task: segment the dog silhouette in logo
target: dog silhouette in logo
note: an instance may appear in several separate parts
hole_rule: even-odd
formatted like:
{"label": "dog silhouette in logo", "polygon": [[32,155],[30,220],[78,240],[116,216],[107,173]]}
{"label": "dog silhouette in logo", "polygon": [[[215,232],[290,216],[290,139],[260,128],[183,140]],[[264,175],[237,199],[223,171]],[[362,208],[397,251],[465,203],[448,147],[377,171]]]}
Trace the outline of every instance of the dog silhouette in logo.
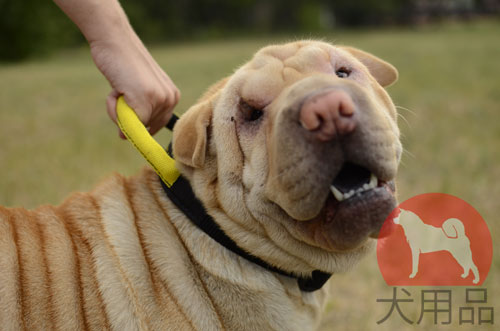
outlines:
{"label": "dog silhouette in logo", "polygon": [[445,250],[451,253],[451,254],[463,269],[464,271],[461,277],[466,278],[471,270],[474,276],[473,283],[477,284],[480,278],[478,270],[472,259],[472,253],[470,247],[470,242],[465,233],[465,229],[463,224],[459,219],[453,218],[447,219],[442,225],[442,227],[436,227],[425,223],[414,213],[408,210],[400,209],[400,213],[398,217],[394,218],[394,223],[402,226],[412,254],[412,271],[408,278],[414,278],[418,272],[419,256],[422,253],[430,253]]}

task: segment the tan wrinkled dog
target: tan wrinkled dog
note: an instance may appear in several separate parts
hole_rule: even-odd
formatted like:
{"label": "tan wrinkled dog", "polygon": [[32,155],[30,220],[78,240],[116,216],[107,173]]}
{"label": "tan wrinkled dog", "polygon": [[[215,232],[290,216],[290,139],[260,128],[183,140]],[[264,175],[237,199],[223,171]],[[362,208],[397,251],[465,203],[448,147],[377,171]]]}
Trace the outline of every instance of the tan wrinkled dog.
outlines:
{"label": "tan wrinkled dog", "polygon": [[[270,264],[297,275],[308,276],[315,269],[333,273],[342,272],[351,266],[367,251],[381,224],[396,204],[394,180],[401,153],[395,107],[383,88],[397,80],[397,72],[390,64],[361,51],[314,41],[302,41],[264,48],[231,76],[215,85],[179,120],[174,131],[173,151],[179,168],[211,216],[240,247]],[[318,325],[328,290],[326,286],[314,292],[299,291],[296,279],[271,272],[229,251],[202,232],[166,197],[155,173],[148,167],[132,179],[114,175],[91,192],[74,194],[59,207],[43,206],[33,211],[0,208],[0,329],[5,330],[105,330],[311,330]]]}

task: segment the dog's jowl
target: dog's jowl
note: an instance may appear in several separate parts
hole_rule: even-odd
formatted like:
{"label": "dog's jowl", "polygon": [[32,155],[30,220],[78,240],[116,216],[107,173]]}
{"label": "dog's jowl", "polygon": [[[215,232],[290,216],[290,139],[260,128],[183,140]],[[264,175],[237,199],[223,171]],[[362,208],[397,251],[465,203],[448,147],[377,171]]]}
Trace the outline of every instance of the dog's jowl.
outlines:
{"label": "dog's jowl", "polygon": [[115,174],[90,192],[74,194],[58,207],[46,206],[33,210],[0,208],[0,328],[7,330],[80,330],[312,330],[318,325],[329,289],[324,283],[330,274],[343,272],[370,249],[382,223],[396,205],[394,181],[401,153],[395,108],[384,88],[397,80],[397,69],[382,60],[357,49],[313,41],[301,41],[263,48],[246,64],[210,88],[206,94],[183,115],[174,128],[173,153],[178,169],[214,223],[222,237],[208,233],[167,197],[158,177],[149,167],[130,179]]}

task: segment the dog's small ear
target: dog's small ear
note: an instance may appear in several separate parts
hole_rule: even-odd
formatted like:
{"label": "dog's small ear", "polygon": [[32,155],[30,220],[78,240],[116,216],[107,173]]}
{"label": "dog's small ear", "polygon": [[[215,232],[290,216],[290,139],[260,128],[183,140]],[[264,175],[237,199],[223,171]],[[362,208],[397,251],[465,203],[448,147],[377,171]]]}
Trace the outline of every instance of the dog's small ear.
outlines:
{"label": "dog's small ear", "polygon": [[191,107],[177,122],[173,134],[173,151],[175,160],[191,167],[198,168],[202,167],[204,163],[206,150],[208,130],[211,123],[212,111],[212,100],[208,100],[199,103]]}
{"label": "dog's small ear", "polygon": [[218,96],[221,89],[225,84],[228,79],[224,79],[213,85],[202,97],[198,102],[189,109],[181,117],[176,124],[173,133],[173,153],[176,161],[194,168],[199,168],[203,166],[207,149],[208,131],[211,124],[214,100]]}
{"label": "dog's small ear", "polygon": [[385,61],[371,54],[352,47],[345,47],[345,46],[341,48],[348,52],[356,58],[363,64],[367,67],[370,73],[376,80],[381,86],[385,87],[390,85],[397,81],[398,77],[398,72],[396,68],[392,65]]}

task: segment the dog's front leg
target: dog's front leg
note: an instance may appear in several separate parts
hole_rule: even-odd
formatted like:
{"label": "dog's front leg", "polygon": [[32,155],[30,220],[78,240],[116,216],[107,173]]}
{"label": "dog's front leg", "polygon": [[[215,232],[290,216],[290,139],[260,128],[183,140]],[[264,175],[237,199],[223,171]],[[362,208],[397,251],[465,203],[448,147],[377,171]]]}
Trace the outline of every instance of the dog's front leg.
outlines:
{"label": "dog's front leg", "polygon": [[418,267],[419,261],[420,250],[418,247],[414,247],[410,246],[411,247],[412,257],[412,272],[409,276],[409,278],[414,278],[416,275],[418,271]]}

